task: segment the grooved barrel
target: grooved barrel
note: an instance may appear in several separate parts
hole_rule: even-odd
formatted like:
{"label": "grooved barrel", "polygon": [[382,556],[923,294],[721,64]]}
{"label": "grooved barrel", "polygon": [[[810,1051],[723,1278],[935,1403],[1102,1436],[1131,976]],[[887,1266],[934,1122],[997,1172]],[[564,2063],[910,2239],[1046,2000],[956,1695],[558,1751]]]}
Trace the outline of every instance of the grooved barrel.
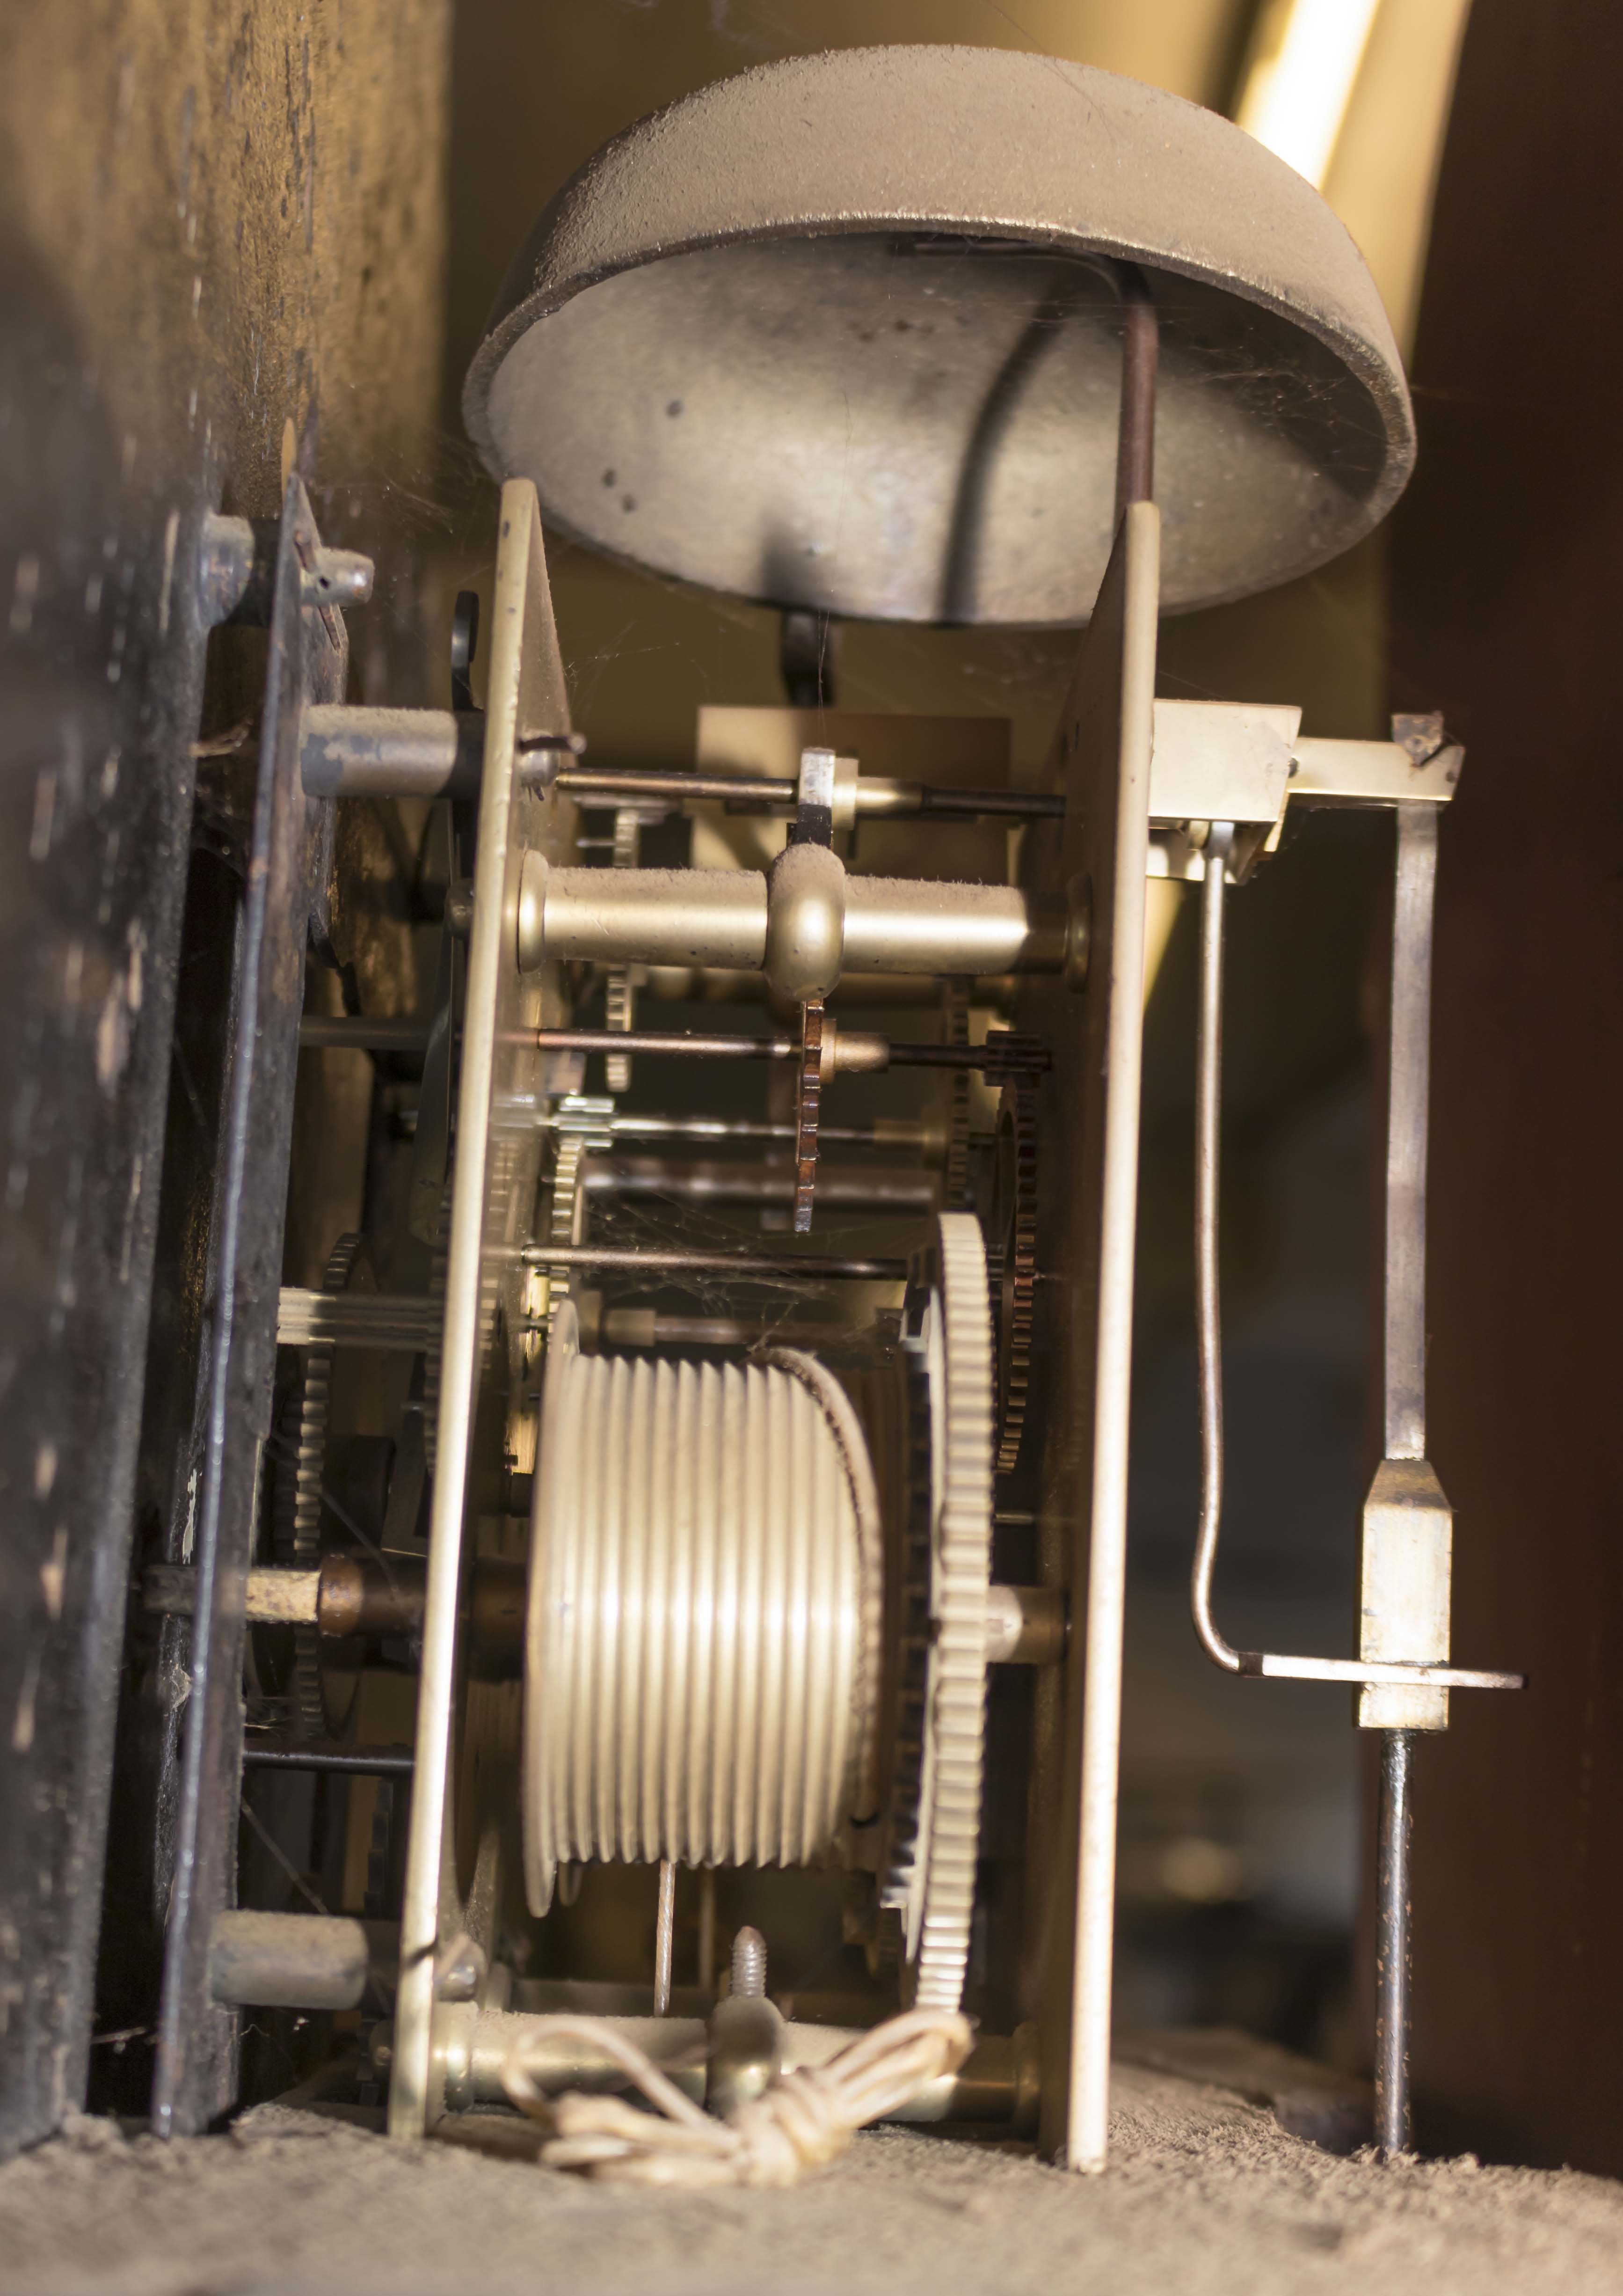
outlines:
{"label": "grooved barrel", "polygon": [[871,1468],[855,1414],[836,1382],[810,1358],[789,1354],[745,1366],[579,1355],[573,1343],[574,1312],[566,1305],[553,1332],[536,1489],[527,1637],[524,1805],[527,1888],[537,1912],[547,1904],[559,1863],[590,1859],[799,1866],[825,1855],[853,1806],[870,1752],[876,1702],[881,1560]]}

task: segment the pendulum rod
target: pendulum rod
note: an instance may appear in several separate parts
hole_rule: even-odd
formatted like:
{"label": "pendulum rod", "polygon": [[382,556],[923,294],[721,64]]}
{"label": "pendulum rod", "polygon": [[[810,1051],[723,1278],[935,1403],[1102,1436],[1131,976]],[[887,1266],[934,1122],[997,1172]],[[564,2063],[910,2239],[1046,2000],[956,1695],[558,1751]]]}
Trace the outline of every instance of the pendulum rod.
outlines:
{"label": "pendulum rod", "polygon": [[[1439,823],[1433,809],[1405,806],[1397,818],[1386,1187],[1386,1264],[1383,1368],[1386,1458],[1423,1461],[1425,1456],[1425,1251],[1432,942]],[[1381,1732],[1377,1866],[1376,2141],[1383,2154],[1405,2154],[1413,2144],[1410,2068],[1412,1768],[1416,1732],[1391,1727]]]}
{"label": "pendulum rod", "polygon": [[1381,1773],[1377,1850],[1375,2082],[1375,2141],[1383,2156],[1403,2155],[1413,2148],[1410,2091],[1411,1894],[1410,1857],[1413,1826],[1412,1772],[1415,1731],[1390,1728],[1381,1733]]}

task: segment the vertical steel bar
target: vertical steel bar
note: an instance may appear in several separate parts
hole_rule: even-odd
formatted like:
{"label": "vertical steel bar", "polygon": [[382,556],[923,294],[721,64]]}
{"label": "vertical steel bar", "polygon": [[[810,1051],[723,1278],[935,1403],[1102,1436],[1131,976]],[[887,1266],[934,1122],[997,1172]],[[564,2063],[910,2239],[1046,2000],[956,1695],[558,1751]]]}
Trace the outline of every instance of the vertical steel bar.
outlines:
{"label": "vertical steel bar", "polygon": [[[1142,1054],[1143,884],[1147,858],[1147,785],[1122,797],[1117,893],[1141,919],[1134,949],[1109,952],[1114,973],[1107,1055],[1110,1091],[1099,1266],[1097,1381],[1082,1726],[1080,1827],[1072,2002],[1071,2075],[1065,2154],[1072,2168],[1094,2174],[1105,2166],[1108,2135],[1127,1514],[1133,1286]],[[1152,497],[1158,328],[1155,308],[1141,274],[1121,266],[1117,281],[1126,313],[1117,473],[1118,513]],[[1129,610],[1122,688],[1121,756],[1148,755],[1148,731],[1128,724],[1129,716],[1153,690],[1156,621],[1142,626]],[[1147,645],[1148,662],[1135,658]]]}
{"label": "vertical steel bar", "polygon": [[471,939],[467,959],[427,1579],[389,2112],[390,2135],[420,2138],[439,2117],[444,2094],[432,2054],[436,1959],[444,1914],[475,1936],[489,1908],[458,1905],[451,1788],[461,1578],[467,1525],[469,1472],[480,1382],[496,1299],[519,1264],[513,1243],[521,1205],[534,1185],[540,1136],[510,1115],[537,1087],[539,1070],[530,1054],[540,997],[520,976],[512,930],[523,848],[546,832],[521,779],[520,741],[568,723],[534,486],[527,480],[511,480],[503,487]]}
{"label": "vertical steel bar", "polygon": [[270,1428],[278,1276],[282,1259],[305,949],[313,896],[330,867],[330,806],[306,797],[299,770],[299,720],[307,701],[334,701],[343,691],[348,644],[340,617],[302,609],[300,573],[320,545],[303,482],[294,473],[283,497],[249,871],[241,922],[229,1085],[221,1137],[196,1538],[197,1586],[189,1664],[190,1691],[175,1825],[152,2109],[153,2132],[162,2137],[199,2133],[235,2097],[236,2025],[209,1995],[207,1951],[214,1915],[233,1900],[241,1787],[244,1603],[262,1446]]}
{"label": "vertical steel bar", "polygon": [[1412,1768],[1415,1733],[1397,1728],[1381,1733],[1381,1791],[1377,1859],[1376,2032],[1375,2056],[1375,2138],[1380,2151],[1388,2155],[1407,2152],[1413,2144],[1410,2087],[1411,1894],[1410,1857],[1413,1823]]}
{"label": "vertical steel bar", "polygon": [[1437,808],[1406,804],[1398,808],[1387,1174],[1385,1329],[1385,1454],[1392,1459],[1425,1456],[1425,1217],[1432,931],[1439,824]]}
{"label": "vertical steel bar", "polygon": [[[1112,947],[1094,955],[1111,964],[1110,1004],[1104,1047],[1108,1095],[1104,1116],[1095,1323],[1094,1418],[1082,1701],[1079,1833],[1071,1997],[1071,2064],[1064,2159],[1085,2174],[1103,2169],[1108,2144],[1117,1834],[1125,1613],[1132,1338],[1143,1037],[1143,889],[1148,858],[1148,782],[1159,589],[1158,530],[1151,529],[1135,587],[1151,579],[1154,593],[1128,599],[1123,651],[1116,851],[1116,917]],[[1145,506],[1130,507],[1123,531],[1130,538]]]}
{"label": "vertical steel bar", "polygon": [[[1084,1666],[1079,1817],[1065,2161],[1083,2174],[1102,2171],[1108,2150],[1117,1837],[1127,1558],[1126,1552],[1133,1306],[1143,1037],[1143,886],[1148,857],[1148,785],[1159,602],[1159,529],[1144,537],[1143,568],[1154,582],[1155,601],[1137,597],[1131,574],[1124,625],[1117,743],[1116,945],[1094,955],[1110,968],[1106,1065],[1108,1082],[1099,1241],[1094,1436]],[[1122,266],[1117,280],[1126,312],[1117,479],[1119,516],[1152,498],[1158,328],[1154,306],[1141,274]],[[1131,524],[1117,543],[1135,560]]]}
{"label": "vertical steel bar", "polygon": [[[1387,1168],[1384,1386],[1385,1455],[1389,1458],[1422,1459],[1425,1455],[1425,1214],[1432,932],[1439,823],[1430,807],[1404,806],[1397,812]],[[1411,1776],[1414,1733],[1401,1729],[1382,1731],[1377,1857],[1376,2135],[1383,2152],[1407,2152],[1413,2135],[1409,2090]]]}
{"label": "vertical steel bar", "polygon": [[[1397,809],[1387,1161],[1384,1390],[1385,1455],[1389,1460],[1425,1458],[1425,1218],[1432,938],[1439,824],[1435,808],[1410,805]],[[1413,2120],[1409,2090],[1411,1944],[1410,1940],[1413,1730],[1382,1731],[1377,1856],[1376,2136],[1383,2153],[1410,2150]]]}

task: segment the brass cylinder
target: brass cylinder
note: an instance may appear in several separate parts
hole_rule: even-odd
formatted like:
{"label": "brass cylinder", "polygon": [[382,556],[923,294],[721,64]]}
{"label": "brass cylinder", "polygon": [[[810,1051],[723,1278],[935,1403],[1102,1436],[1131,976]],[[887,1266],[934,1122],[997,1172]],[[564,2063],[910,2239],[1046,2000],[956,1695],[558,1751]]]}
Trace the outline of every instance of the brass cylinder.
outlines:
{"label": "brass cylinder", "polygon": [[[518,957],[526,971],[548,959],[761,971],[768,955],[767,878],[750,870],[660,870],[551,868],[534,853],[526,857],[519,901]],[[1065,918],[1038,908],[1019,887],[846,875],[840,965],[868,974],[980,976],[1061,970],[1066,953]]]}
{"label": "brass cylinder", "polygon": [[843,864],[829,848],[808,841],[788,845],[775,862],[768,879],[768,914],[763,969],[769,991],[795,1003],[820,1000],[832,989],[840,977],[845,926],[847,879]]}

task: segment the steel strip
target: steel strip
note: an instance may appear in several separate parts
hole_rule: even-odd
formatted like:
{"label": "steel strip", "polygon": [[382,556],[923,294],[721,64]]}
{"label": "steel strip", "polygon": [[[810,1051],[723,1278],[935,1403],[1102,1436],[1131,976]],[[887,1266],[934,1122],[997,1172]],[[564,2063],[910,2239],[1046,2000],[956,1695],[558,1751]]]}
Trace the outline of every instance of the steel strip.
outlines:
{"label": "steel strip", "polygon": [[299,767],[299,722],[306,701],[336,699],[343,692],[348,647],[337,610],[302,606],[301,569],[314,562],[320,536],[298,473],[287,482],[279,535],[251,846],[242,922],[224,1154],[212,1251],[212,1334],[196,1535],[197,1585],[188,1669],[191,1680],[164,1960],[151,2119],[160,2136],[198,2133],[235,2098],[234,2016],[213,2003],[207,1970],[211,1922],[234,1894],[242,1734],[242,1658],[247,1578],[262,1446],[268,1433],[305,949],[313,899],[326,878],[331,804],[306,799]]}
{"label": "steel strip", "polygon": [[533,1185],[540,1134],[512,1115],[540,1082],[532,1032],[540,1017],[543,974],[521,980],[517,966],[518,878],[522,849],[561,838],[573,810],[568,800],[541,797],[519,780],[520,742],[567,726],[567,703],[552,615],[537,496],[529,481],[509,481],[502,491],[482,779],[459,1089],[428,1575],[389,2126],[392,2135],[419,2136],[439,2114],[430,2087],[434,1962],[443,1904],[455,1901],[450,1762],[458,1635],[457,1616],[476,1390],[488,1356],[497,1298],[510,1285],[509,1324],[517,1326],[518,1239],[509,1234],[509,1217]]}
{"label": "steel strip", "polygon": [[1387,1457],[1420,1459],[1425,1456],[1425,1250],[1432,922],[1439,817],[1432,807],[1407,806],[1398,809],[1386,1186],[1384,1359],[1385,1449]]}
{"label": "steel strip", "polygon": [[1114,766],[1114,898],[1110,941],[1093,958],[1109,964],[1109,1009],[1105,1025],[1095,1385],[1093,1396],[1092,1487],[1084,1657],[1079,1830],[1065,2160],[1072,2169],[1095,2172],[1104,2166],[1108,2139],[1117,1818],[1125,1600],[1132,1331],[1139,1136],[1145,891],[1156,647],[1160,606],[1160,512],[1151,503],[1138,501],[1125,512],[1119,543],[1120,666],[1115,756],[1100,766]]}
{"label": "steel strip", "polygon": [[1040,1032],[1053,1048],[1053,1077],[1038,1095],[1039,1158],[1057,1180],[1045,1283],[1037,1286],[1029,1422],[1043,1440],[1036,1469],[1040,1565],[1045,1584],[1069,1593],[1074,1627],[1066,1663],[1037,1685],[1033,1805],[1055,1810],[1059,1822],[1029,1835],[1028,1890],[1037,1915],[1021,1984],[1038,2003],[1043,2058],[1040,2145],[1045,2154],[1088,2171],[1102,2167],[1108,2116],[1116,1811],[1126,1563],[1126,1510],[1148,812],[1160,559],[1160,513],[1142,502],[1127,510],[1060,721],[1047,773],[1068,800],[1063,834],[1026,847],[1030,894],[1043,900],[1077,898],[1089,913],[1091,954],[1081,991],[1060,980],[1030,981],[1019,1005],[1018,1028]]}

